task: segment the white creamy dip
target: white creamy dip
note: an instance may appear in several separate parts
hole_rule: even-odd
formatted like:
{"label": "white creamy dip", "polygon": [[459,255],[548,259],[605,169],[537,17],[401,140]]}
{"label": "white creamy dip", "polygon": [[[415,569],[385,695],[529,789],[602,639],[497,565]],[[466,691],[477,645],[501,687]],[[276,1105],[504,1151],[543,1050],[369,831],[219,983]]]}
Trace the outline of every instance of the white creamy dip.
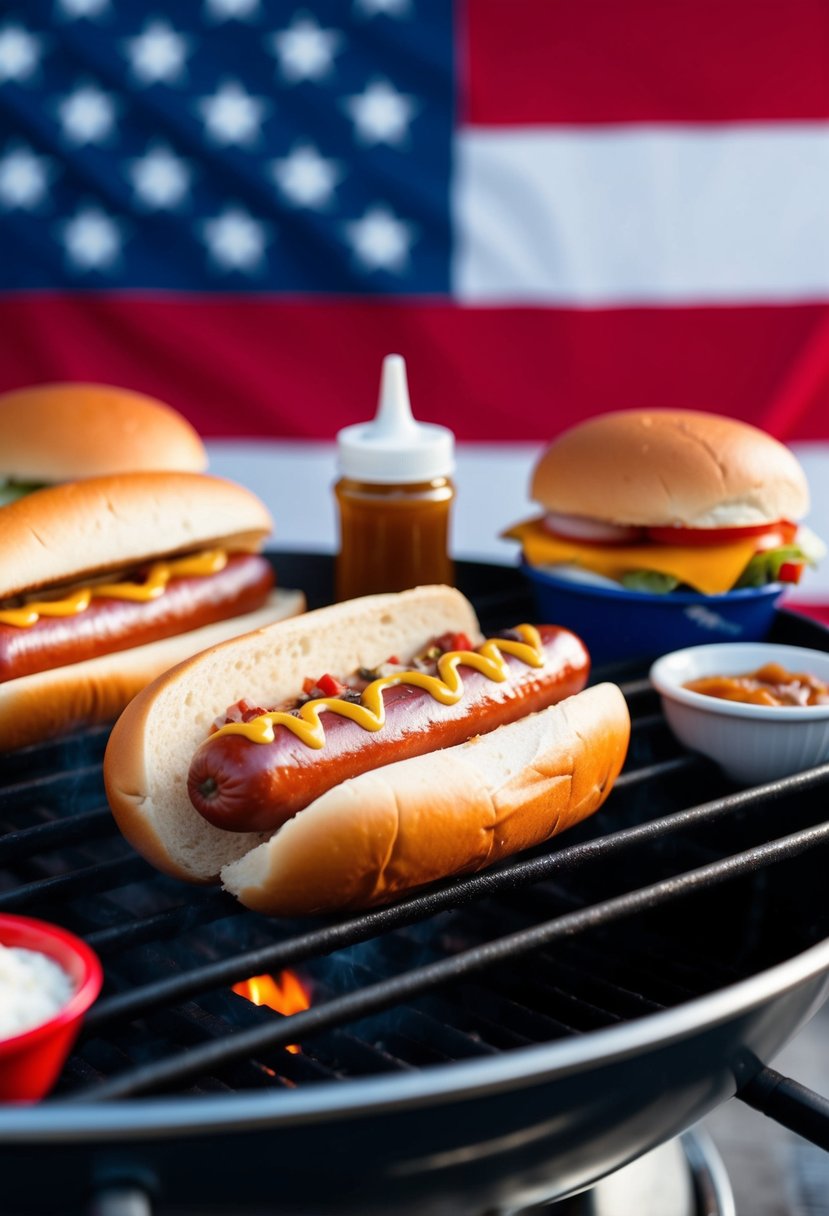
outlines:
{"label": "white creamy dip", "polygon": [[0,1039],[21,1033],[50,1019],[67,1003],[76,987],[64,970],[50,958],[39,952],[19,947],[7,947],[0,944]]}

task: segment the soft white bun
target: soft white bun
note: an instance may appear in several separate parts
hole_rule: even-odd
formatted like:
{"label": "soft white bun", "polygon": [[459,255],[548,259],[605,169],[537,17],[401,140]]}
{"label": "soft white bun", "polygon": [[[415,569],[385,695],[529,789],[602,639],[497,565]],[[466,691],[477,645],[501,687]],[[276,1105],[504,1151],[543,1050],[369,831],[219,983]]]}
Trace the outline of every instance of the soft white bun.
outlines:
{"label": "soft white bun", "polygon": [[212,826],[198,814],[189,801],[186,785],[192,755],[209,732],[211,724],[227,707],[243,697],[257,704],[275,704],[300,692],[304,678],[325,672],[348,673],[362,666],[374,667],[394,654],[408,659],[429,640],[447,630],[468,632],[476,641],[480,636],[477,619],[470,603],[453,588],[435,586],[400,593],[371,596],[326,607],[220,645],[168,671],[137,695],[116,723],[105,753],[104,776],[108,800],[120,829],[137,850],[162,871],[195,882],[215,881],[223,867],[266,839],[264,834],[230,833]]}
{"label": "soft white bun", "polygon": [[39,483],[49,483],[130,471],[167,470],[202,472],[207,466],[207,454],[199,435],[186,419],[174,409],[144,394],[113,386],[85,383],[52,383],[26,387],[0,395],[0,479]]}
{"label": "soft white bun", "polygon": [[279,589],[272,593],[267,603],[257,610],[137,647],[0,683],[0,752],[36,743],[69,732],[73,729],[113,721],[138,691],[168,668],[199,651],[240,634],[301,613],[305,606],[304,595],[299,591]]}
{"label": "soft white bun", "polygon": [[222,869],[223,886],[248,907],[269,915],[303,915],[377,905],[444,876],[477,871],[514,853],[539,844],[590,815],[604,802],[625,760],[631,725],[625,700],[617,685],[602,683],[542,711],[457,746],[369,771],[328,791],[282,827],[268,841]]}
{"label": "soft white bun", "polygon": [[147,560],[207,547],[222,546],[238,551],[258,551],[273,525],[267,508],[251,491],[233,482],[201,473],[139,472],[69,482],[34,492],[2,508],[2,544],[0,548],[0,600],[54,584],[82,581],[87,576],[135,566]]}
{"label": "soft white bun", "polygon": [[535,466],[530,485],[531,497],[549,511],[616,523],[645,526],[682,526],[700,528],[746,526],[804,517],[810,503],[804,471],[790,450],[760,429],[734,419],[699,411],[631,410],[598,415],[567,430],[553,442]]}

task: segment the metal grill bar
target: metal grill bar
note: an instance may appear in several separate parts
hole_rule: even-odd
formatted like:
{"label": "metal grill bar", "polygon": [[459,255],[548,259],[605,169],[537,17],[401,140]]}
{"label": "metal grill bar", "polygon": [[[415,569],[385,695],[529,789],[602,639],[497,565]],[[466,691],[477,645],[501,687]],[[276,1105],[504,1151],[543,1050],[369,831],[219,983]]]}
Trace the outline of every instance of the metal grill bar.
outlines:
{"label": "metal grill bar", "polygon": [[130,1070],[64,1101],[96,1101],[142,1093],[186,1080],[265,1050],[272,1049],[380,1011],[440,986],[476,973],[498,963],[515,959],[564,937],[651,909],[677,898],[798,855],[811,848],[829,843],[829,821],[741,852],[727,858],[569,914],[389,979],[288,1017],[276,1017],[273,1024],[241,1031],[226,1040],[203,1043],[180,1056],[162,1059]]}
{"label": "metal grill bar", "polygon": [[621,773],[614,784],[614,789],[621,789],[650,781],[701,766],[703,762],[700,757],[687,753],[675,757]]}
{"label": "metal grill bar", "polygon": [[10,909],[15,910],[43,901],[65,899],[78,894],[85,894],[110,888],[114,884],[122,885],[154,873],[145,859],[132,855],[115,860],[100,862],[68,873],[46,878],[0,894],[0,910]]}
{"label": "metal grill bar", "polygon": [[92,948],[101,953],[125,950],[142,944],[173,937],[215,919],[244,914],[244,909],[239,905],[231,902],[225,894],[212,889],[207,894],[191,896],[187,902],[159,913],[105,929],[94,931],[86,935],[86,940]]}
{"label": "metal grill bar", "polygon": [[[33,793],[39,799],[64,800],[67,795],[67,772],[62,770],[38,775],[13,784],[8,784],[0,790],[0,813],[5,814],[31,804]],[[96,796],[100,786],[100,765],[95,764],[71,770],[71,794],[76,798],[94,789]]]}
{"label": "metal grill bar", "polygon": [[0,864],[64,847],[71,844],[84,843],[94,837],[114,834],[115,827],[110,809],[105,807],[42,823],[0,837]]}
{"label": "metal grill bar", "polygon": [[255,974],[286,968],[371,938],[385,932],[425,920],[437,913],[478,899],[536,884],[560,872],[613,856],[671,833],[685,830],[746,808],[820,786],[829,776],[829,764],[799,775],[726,796],[585,842],[468,877],[452,880],[429,892],[413,896],[394,905],[316,929],[267,947],[238,953],[232,957],[99,1001],[87,1017],[87,1028],[96,1030],[117,1019],[141,1016],[153,1008],[179,1001],[216,987],[227,986]]}

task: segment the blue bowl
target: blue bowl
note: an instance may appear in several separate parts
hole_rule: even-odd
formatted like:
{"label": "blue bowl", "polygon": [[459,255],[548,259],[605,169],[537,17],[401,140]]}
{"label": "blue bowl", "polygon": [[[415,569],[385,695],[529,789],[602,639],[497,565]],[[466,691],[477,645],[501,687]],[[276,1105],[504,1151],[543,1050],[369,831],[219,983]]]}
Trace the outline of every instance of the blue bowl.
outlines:
{"label": "blue bowl", "polygon": [[785,588],[777,583],[715,595],[677,591],[662,595],[607,588],[557,577],[550,572],[522,563],[520,569],[531,584],[539,621],[566,626],[580,636],[590,652],[594,665],[631,660],[651,660],[670,651],[700,644],[724,641],[758,641],[766,638],[774,620],[776,605]]}

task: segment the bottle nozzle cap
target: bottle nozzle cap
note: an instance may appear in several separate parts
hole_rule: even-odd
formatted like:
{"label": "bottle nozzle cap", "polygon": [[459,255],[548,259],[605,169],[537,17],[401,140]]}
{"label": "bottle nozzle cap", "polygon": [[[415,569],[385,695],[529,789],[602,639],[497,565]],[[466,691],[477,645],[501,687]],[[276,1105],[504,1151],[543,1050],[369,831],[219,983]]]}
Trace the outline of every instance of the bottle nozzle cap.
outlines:
{"label": "bottle nozzle cap", "polygon": [[436,425],[418,423],[412,415],[407,382],[405,359],[399,354],[386,355],[383,363],[377,413],[373,421],[344,428],[337,435],[338,466],[342,475],[367,482],[414,483],[448,475],[454,470],[454,436],[448,428]]}
{"label": "bottle nozzle cap", "polygon": [[405,360],[399,355],[393,354],[385,357],[382,367],[381,382],[377,411],[373,426],[373,434],[377,437],[403,435],[416,429],[417,425],[412,414],[407,379]]}

